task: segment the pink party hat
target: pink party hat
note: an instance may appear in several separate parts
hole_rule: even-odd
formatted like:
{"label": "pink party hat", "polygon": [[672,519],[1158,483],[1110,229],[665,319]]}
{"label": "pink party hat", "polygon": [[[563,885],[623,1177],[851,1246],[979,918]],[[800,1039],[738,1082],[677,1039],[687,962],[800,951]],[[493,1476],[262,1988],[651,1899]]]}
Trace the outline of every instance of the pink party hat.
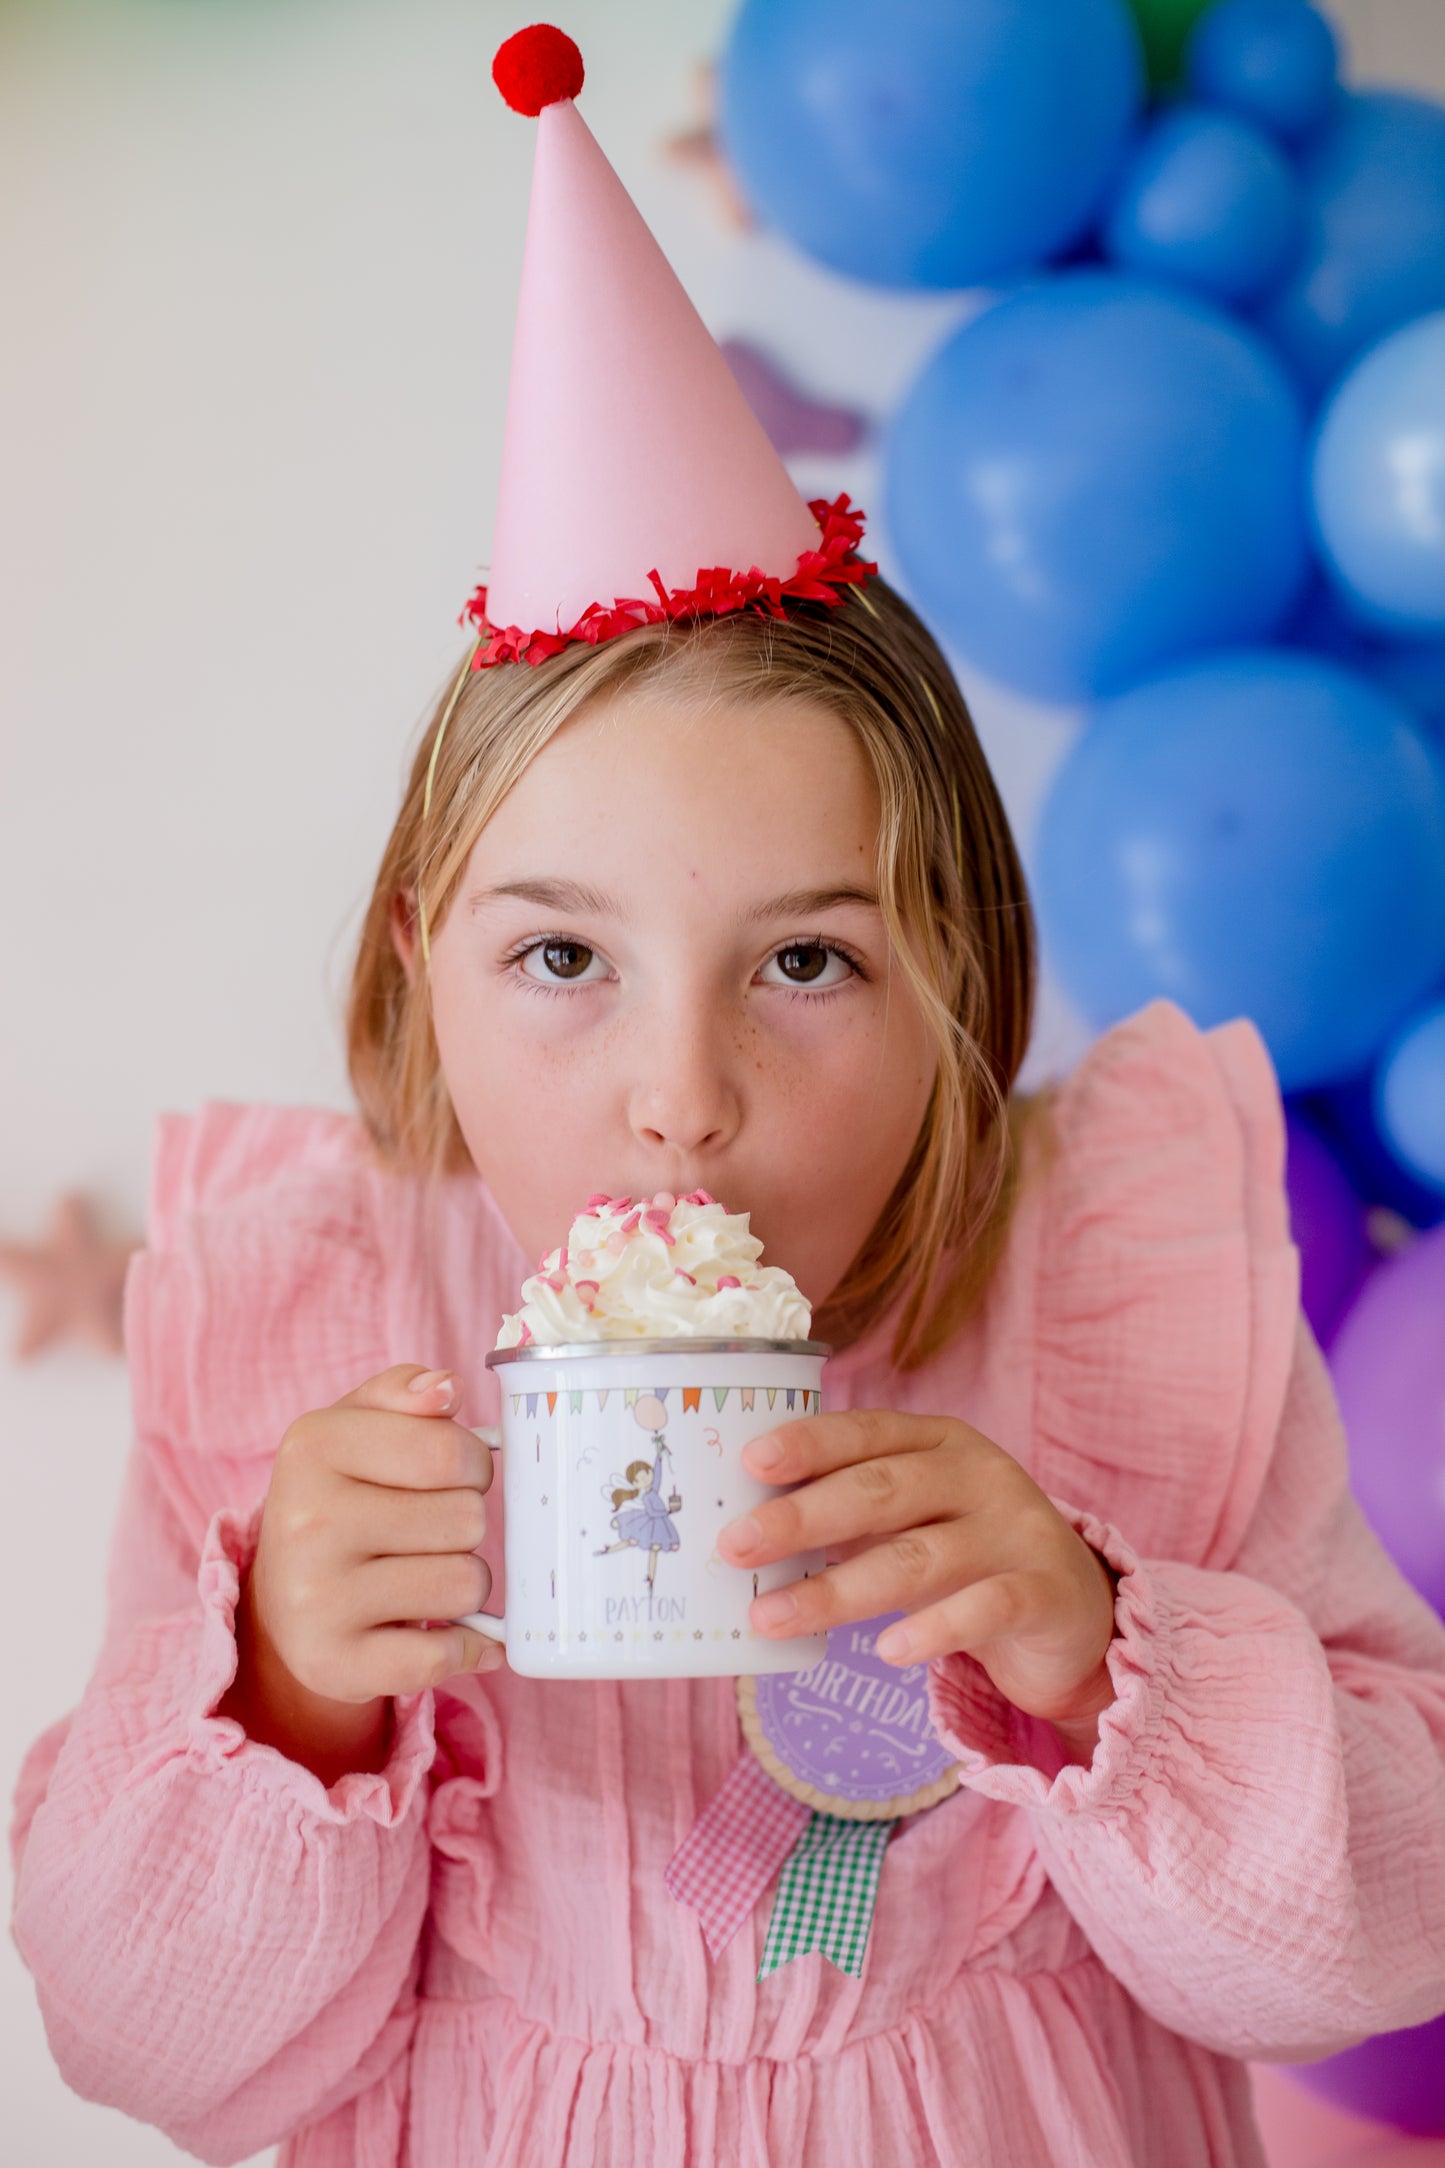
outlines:
{"label": "pink party hat", "polygon": [[878,568],[855,557],[865,521],[848,496],[804,502],[680,282],[573,102],[583,83],[582,56],[571,39],[551,25],[533,25],[503,43],[493,63],[494,80],[510,107],[539,121],[512,361],[490,576],[463,611],[481,634],[475,667],[520,659],[536,665],[575,640],[596,644],[644,623],[751,607],[780,617],[785,595],[839,603],[843,586],[861,583]]}

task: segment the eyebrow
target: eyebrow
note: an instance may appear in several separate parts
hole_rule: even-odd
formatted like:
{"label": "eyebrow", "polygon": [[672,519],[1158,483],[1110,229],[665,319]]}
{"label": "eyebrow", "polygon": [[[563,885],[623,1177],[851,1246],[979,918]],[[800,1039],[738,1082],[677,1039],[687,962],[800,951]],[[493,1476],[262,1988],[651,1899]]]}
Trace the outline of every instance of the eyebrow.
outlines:
{"label": "eyebrow", "polygon": [[516,899],[561,912],[575,912],[601,916],[626,917],[615,900],[599,891],[567,879],[520,879],[473,892],[467,899],[467,909],[475,911],[499,900]]}
{"label": "eyebrow", "polygon": [[849,885],[796,889],[757,905],[740,914],[740,923],[751,923],[774,918],[805,918],[817,913],[848,905],[861,906],[876,910],[880,907],[876,891]]}
{"label": "eyebrow", "polygon": [[[590,886],[565,879],[520,879],[473,892],[467,899],[467,909],[477,911],[498,900],[513,899],[565,913],[573,912],[613,917],[625,924],[627,915],[616,900]],[[738,924],[749,924],[779,918],[804,918],[836,908],[850,905],[879,910],[880,902],[876,891],[851,885],[794,889],[738,914]]]}

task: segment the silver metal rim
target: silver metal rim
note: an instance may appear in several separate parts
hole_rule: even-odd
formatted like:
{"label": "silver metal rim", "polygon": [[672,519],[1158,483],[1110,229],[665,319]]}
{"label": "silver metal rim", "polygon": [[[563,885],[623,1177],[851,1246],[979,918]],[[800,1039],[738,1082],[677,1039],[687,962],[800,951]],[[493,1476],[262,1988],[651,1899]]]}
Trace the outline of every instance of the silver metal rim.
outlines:
{"label": "silver metal rim", "polygon": [[493,1368],[516,1362],[548,1361],[664,1355],[689,1358],[695,1355],[794,1355],[829,1358],[833,1351],[830,1344],[809,1340],[739,1339],[710,1339],[680,1336],[658,1339],[606,1340],[578,1343],[539,1344],[491,1350],[485,1357],[485,1367]]}

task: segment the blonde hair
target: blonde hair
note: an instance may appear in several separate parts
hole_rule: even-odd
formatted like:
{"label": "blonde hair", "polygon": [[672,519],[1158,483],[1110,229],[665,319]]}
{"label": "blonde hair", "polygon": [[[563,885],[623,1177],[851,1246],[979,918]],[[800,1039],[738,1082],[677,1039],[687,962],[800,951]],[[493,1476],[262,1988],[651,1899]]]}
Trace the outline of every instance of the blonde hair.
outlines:
{"label": "blonde hair", "polygon": [[353,1089],[373,1142],[386,1165],[432,1178],[472,1166],[440,1069],[426,971],[407,976],[392,940],[393,899],[408,889],[423,895],[432,937],[440,929],[479,832],[535,756],[586,702],[631,687],[784,704],[793,699],[825,707],[853,729],[870,763],[881,805],[877,874],[882,909],[897,958],[935,1039],[940,1061],[932,1094],[910,1157],[879,1219],[814,1323],[818,1336],[846,1345],[902,1298],[892,1355],[909,1368],[936,1352],[981,1301],[1002,1247],[1017,1188],[1021,1125],[1036,1106],[1011,1092],[1030,1037],[1035,989],[1035,935],[1026,885],[1010,826],[963,697],[938,646],[909,605],[878,576],[836,606],[791,600],[781,620],[751,611],[641,627],[595,648],[576,643],[538,666],[515,662],[465,674],[425,727],[362,929],[348,1005],[348,1056]]}

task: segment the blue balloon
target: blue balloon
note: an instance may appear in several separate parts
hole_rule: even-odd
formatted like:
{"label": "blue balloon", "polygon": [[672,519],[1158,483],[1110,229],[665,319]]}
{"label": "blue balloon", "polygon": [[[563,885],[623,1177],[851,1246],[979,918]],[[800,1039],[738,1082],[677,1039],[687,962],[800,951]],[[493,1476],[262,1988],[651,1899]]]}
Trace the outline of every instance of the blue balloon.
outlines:
{"label": "blue balloon", "polygon": [[1335,118],[1307,146],[1299,164],[1306,205],[1307,235],[1302,258],[1260,314],[1261,325],[1277,342],[1301,384],[1313,395],[1322,394],[1365,349],[1409,320],[1445,305],[1445,108],[1399,92],[1340,93]]}
{"label": "blue balloon", "polygon": [[1302,200],[1293,165],[1276,144],[1245,120],[1198,105],[1167,110],[1150,128],[1127,163],[1104,223],[1103,237],[1107,253],[1126,269],[1178,282],[1230,303],[1254,299],[1283,278],[1302,248],[1304,226]]}
{"label": "blue balloon", "polygon": [[931,360],[891,418],[883,446],[885,522],[916,606],[983,672],[1043,699],[1070,701],[1113,693],[1197,650],[1255,639],[1272,631],[1293,604],[1307,569],[1302,480],[1304,430],[1298,400],[1271,354],[1250,333],[1198,299],[1109,272],[1081,270],[1043,279],[964,324]]}
{"label": "blue balloon", "polygon": [[1325,17],[1302,0],[1218,0],[1193,24],[1184,52],[1185,79],[1192,96],[1238,112],[1292,142],[1319,128],[1332,111],[1337,93],[1338,52],[1334,33]]}
{"label": "blue balloon", "polygon": [[1438,1002],[1410,1021],[1383,1053],[1374,1078],[1373,1101],[1377,1127],[1387,1145],[1411,1175],[1445,1197],[1445,1002]]}
{"label": "blue balloon", "polygon": [[745,196],[759,217],[810,257],[848,276],[890,288],[963,288],[1026,269],[1080,236],[1091,223],[1142,102],[1144,77],[1140,37],[1125,0],[893,0],[743,0],[718,70],[718,124],[723,146]]}
{"label": "blue balloon", "polygon": [[1321,573],[1314,572],[1299,606],[1278,638],[1288,644],[1333,657],[1373,683],[1426,728],[1441,749],[1445,751],[1445,639],[1385,639],[1377,628],[1364,626],[1352,610],[1350,597],[1329,586]]}
{"label": "blue balloon", "polygon": [[1317,534],[1324,563],[1359,618],[1395,633],[1445,632],[1445,310],[1406,325],[1370,350],[1337,387],[1321,417],[1312,460],[1312,491]]}
{"label": "blue balloon", "polygon": [[1429,1227],[1445,1219],[1445,1198],[1410,1175],[1378,1134],[1373,1107],[1373,1071],[1369,1071],[1342,1084],[1301,1096],[1298,1106],[1336,1153],[1357,1192],[1371,1207],[1383,1207],[1417,1228]]}
{"label": "blue balloon", "polygon": [[1063,761],[1043,809],[1037,840],[1035,886],[1047,952],[1069,997],[1100,1028],[1160,995],[1174,999],[1204,1028],[1243,1014],[1259,1026],[1285,1090],[1322,1085],[1358,1072],[1445,971],[1445,778],[1411,722],[1377,692],[1338,665],[1281,649],[1253,649],[1194,664],[1137,689],[1100,710]]}
{"label": "blue balloon", "polygon": [[1367,674],[1429,731],[1437,744],[1445,751],[1445,640],[1420,643],[1400,643],[1379,648],[1371,658]]}

